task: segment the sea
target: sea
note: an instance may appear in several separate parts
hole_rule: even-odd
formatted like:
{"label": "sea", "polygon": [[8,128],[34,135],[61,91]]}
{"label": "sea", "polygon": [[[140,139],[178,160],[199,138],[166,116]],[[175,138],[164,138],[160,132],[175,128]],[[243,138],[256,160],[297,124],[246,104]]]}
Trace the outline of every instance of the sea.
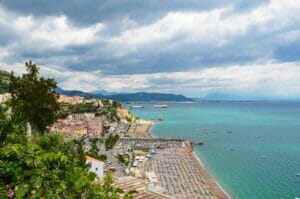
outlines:
{"label": "sea", "polygon": [[221,185],[233,198],[244,199],[294,199],[300,196],[300,102],[271,102],[267,101],[261,102],[220,102],[178,103],[168,103],[168,108],[153,108],[153,103],[142,104],[145,108],[135,109],[130,109],[131,112],[144,119],[155,119],[159,117],[164,117],[164,121],[158,121],[151,129],[153,136],[164,138],[180,138],[196,142],[203,142],[203,145],[197,145],[194,149],[196,154],[208,170]]}

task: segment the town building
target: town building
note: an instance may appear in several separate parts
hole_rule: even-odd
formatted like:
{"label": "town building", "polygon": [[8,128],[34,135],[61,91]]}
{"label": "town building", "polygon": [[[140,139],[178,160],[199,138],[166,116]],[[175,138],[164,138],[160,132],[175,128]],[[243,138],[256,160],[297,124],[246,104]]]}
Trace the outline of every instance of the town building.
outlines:
{"label": "town building", "polygon": [[89,156],[86,156],[86,163],[91,165],[90,169],[88,170],[91,172],[95,173],[99,179],[103,179],[104,177],[104,162],[101,161]]}

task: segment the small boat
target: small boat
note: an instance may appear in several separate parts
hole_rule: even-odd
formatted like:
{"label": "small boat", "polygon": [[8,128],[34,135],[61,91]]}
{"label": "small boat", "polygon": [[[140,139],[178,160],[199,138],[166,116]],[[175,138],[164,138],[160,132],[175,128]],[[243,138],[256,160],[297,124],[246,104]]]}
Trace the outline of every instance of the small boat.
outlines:
{"label": "small boat", "polygon": [[153,105],[154,108],[167,108],[169,107],[165,104],[160,104],[162,105]]}
{"label": "small boat", "polygon": [[156,119],[159,121],[163,121],[164,119],[164,117],[162,116],[160,116]]}
{"label": "small boat", "polygon": [[267,158],[267,156],[265,155],[261,156],[259,157],[261,158]]}
{"label": "small boat", "polygon": [[297,174],[296,175],[296,176],[300,176],[300,173],[299,173]]}
{"label": "small boat", "polygon": [[138,105],[132,105],[134,106],[130,106],[130,108],[144,108],[144,106]]}

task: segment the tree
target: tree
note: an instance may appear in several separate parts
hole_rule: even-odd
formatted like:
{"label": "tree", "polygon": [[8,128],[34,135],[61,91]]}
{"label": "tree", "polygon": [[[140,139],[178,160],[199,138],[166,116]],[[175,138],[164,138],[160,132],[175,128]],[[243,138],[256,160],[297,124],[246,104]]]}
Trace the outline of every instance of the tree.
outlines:
{"label": "tree", "polygon": [[132,193],[126,193],[121,189],[113,187],[113,177],[109,174],[105,177],[102,185],[94,181],[97,175],[88,171],[90,165],[83,164],[78,156],[84,156],[84,154],[78,154],[78,147],[81,148],[80,142],[64,142],[62,138],[58,135],[52,134],[43,134],[45,135],[35,137],[26,144],[16,143],[7,143],[0,151],[0,198],[11,189],[17,198],[43,198],[48,199],[57,198],[79,198],[86,199],[93,198],[113,199],[124,198],[132,198]]}
{"label": "tree", "polygon": [[108,138],[105,140],[105,144],[106,150],[113,149],[113,148],[119,139],[119,135],[117,134],[113,135],[115,134],[110,134]]}
{"label": "tree", "polygon": [[25,63],[26,67],[27,73],[22,75],[22,77],[15,77],[12,71],[11,75],[9,87],[9,91],[12,97],[12,107],[14,111],[24,114],[25,117],[34,129],[35,129],[42,133],[46,130],[47,126],[51,124],[55,121],[57,113],[59,109],[59,105],[57,101],[58,95],[55,91],[57,84],[54,79],[46,79],[39,76],[39,68],[30,61]]}
{"label": "tree", "polygon": [[[39,76],[39,71],[35,64],[30,61],[26,64],[27,73],[20,77],[16,77],[11,73],[9,89],[12,96],[11,104],[12,108],[12,113],[9,107],[5,108],[0,107],[0,198],[46,198],[44,199],[60,198],[64,199],[69,198],[96,199],[100,198],[107,199],[113,199],[122,198],[127,199],[132,198],[132,193],[125,193],[121,190],[112,186],[113,180],[109,174],[105,179],[102,185],[96,182],[96,174],[89,172],[89,167],[86,163],[82,140],[73,140],[68,142],[64,142],[62,137],[58,135],[49,133],[44,133],[48,125],[52,124],[56,118],[56,114],[59,108],[57,100],[58,96],[55,92],[56,82],[52,79],[45,79]],[[30,139],[26,136],[26,123],[28,122],[41,133],[34,136]],[[112,145],[116,140],[112,139]]]}

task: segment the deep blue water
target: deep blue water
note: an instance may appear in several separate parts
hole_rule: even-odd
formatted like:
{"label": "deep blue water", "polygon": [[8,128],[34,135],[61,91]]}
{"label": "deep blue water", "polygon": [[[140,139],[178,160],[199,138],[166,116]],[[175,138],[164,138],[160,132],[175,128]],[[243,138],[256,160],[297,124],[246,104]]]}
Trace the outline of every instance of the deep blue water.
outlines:
{"label": "deep blue water", "polygon": [[[284,199],[300,197],[300,176],[295,175],[300,173],[300,103],[292,102],[203,102],[195,104],[186,104],[170,103],[168,109],[154,109],[151,104],[145,104],[145,109],[131,109],[132,112],[141,117],[147,119],[152,119],[162,115],[165,119],[163,122],[157,122],[152,130],[154,136],[167,138],[183,138],[188,140],[205,142],[203,146],[196,146],[195,151],[210,171],[218,180],[226,190],[232,194],[235,198],[246,199]],[[266,159],[261,157],[266,155]]]}

